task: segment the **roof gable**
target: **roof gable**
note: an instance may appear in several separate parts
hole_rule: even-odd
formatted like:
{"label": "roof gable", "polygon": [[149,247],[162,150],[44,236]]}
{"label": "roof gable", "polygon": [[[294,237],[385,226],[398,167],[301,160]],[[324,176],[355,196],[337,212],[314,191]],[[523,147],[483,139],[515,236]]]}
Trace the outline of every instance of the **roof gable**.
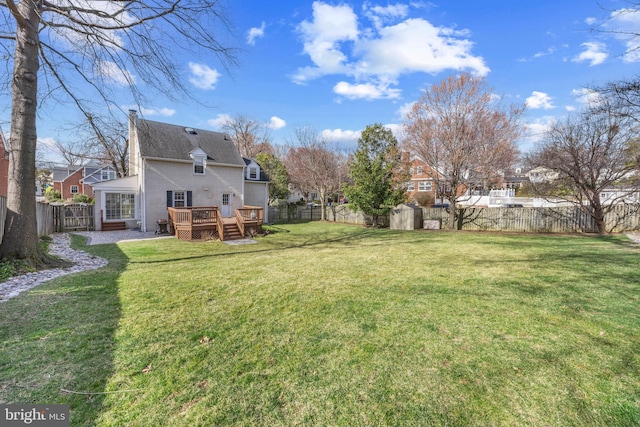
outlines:
{"label": "roof gable", "polygon": [[207,160],[211,162],[239,166],[244,166],[244,162],[233,142],[229,136],[223,133],[189,128],[147,120],[139,119],[135,122],[140,156],[144,158],[154,158],[183,161],[192,161],[191,153],[204,152],[207,156]]}

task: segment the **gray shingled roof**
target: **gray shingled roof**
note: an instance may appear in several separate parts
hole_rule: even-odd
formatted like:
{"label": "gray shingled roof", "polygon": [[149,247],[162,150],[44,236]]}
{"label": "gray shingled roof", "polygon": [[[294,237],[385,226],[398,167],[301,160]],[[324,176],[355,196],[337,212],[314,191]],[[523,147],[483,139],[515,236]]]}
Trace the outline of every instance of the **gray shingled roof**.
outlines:
{"label": "gray shingled roof", "polygon": [[[249,181],[258,182],[269,182],[270,180],[264,169],[263,169],[261,165],[259,165],[260,167],[260,177],[259,175],[258,179],[252,180]],[[244,157],[243,156],[244,163],[247,167],[252,161],[254,161],[258,164],[257,160]]]}
{"label": "gray shingled roof", "polygon": [[[244,166],[244,160],[228,135],[223,133],[190,128],[147,120],[137,119],[137,131],[140,153],[143,157],[183,160],[192,161],[189,153],[198,148],[202,149],[208,156],[208,160],[217,163]],[[194,130],[190,133],[185,129]]]}

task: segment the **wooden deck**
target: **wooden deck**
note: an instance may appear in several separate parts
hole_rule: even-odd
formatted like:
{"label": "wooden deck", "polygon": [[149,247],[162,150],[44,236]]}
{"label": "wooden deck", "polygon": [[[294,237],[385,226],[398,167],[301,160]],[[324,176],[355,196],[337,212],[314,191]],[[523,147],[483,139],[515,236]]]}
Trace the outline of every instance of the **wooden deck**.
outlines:
{"label": "wooden deck", "polygon": [[248,235],[253,236],[261,230],[263,218],[263,209],[258,207],[246,207],[236,210],[236,216],[231,218],[223,218],[220,214],[218,207],[192,207],[168,208],[168,225],[169,232],[181,240],[234,240],[243,238]]}

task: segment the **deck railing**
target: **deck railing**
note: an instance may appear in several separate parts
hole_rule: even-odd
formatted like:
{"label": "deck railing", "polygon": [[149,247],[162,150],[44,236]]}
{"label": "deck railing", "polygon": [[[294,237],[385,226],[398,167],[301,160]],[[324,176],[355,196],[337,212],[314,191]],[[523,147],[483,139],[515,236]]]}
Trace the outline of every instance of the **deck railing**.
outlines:
{"label": "deck railing", "polygon": [[[176,208],[168,207],[169,227],[169,231],[180,239],[187,240],[200,239],[196,236],[204,236],[208,232],[217,232],[218,237],[221,241],[225,241],[224,222],[217,207],[184,207]],[[251,206],[246,206],[235,211],[235,220],[243,237],[247,231],[251,234],[260,232],[264,217],[264,213],[263,208]]]}
{"label": "deck railing", "polygon": [[225,238],[224,233],[224,223],[221,215],[216,215],[216,219],[218,231],[218,236],[221,241],[224,241]]}
{"label": "deck railing", "polygon": [[217,207],[181,207],[177,208],[171,207],[168,208],[169,223],[169,230],[172,234],[176,234],[178,238],[189,240],[199,237],[194,237],[194,232],[200,236],[205,230],[216,231],[219,216]]}
{"label": "deck railing", "polygon": [[263,208],[251,206],[246,206],[236,210],[236,221],[243,237],[245,234],[247,227],[255,227],[257,232],[260,229],[263,222]]}

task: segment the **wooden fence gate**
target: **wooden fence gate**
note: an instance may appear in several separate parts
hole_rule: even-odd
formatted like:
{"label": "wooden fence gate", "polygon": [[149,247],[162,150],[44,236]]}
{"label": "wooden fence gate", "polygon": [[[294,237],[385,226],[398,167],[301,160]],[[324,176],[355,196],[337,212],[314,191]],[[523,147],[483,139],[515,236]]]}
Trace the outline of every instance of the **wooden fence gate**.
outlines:
{"label": "wooden fence gate", "polygon": [[54,229],[56,232],[77,231],[90,231],[94,230],[94,206],[86,204],[72,204],[68,205],[53,205],[53,213]]}

